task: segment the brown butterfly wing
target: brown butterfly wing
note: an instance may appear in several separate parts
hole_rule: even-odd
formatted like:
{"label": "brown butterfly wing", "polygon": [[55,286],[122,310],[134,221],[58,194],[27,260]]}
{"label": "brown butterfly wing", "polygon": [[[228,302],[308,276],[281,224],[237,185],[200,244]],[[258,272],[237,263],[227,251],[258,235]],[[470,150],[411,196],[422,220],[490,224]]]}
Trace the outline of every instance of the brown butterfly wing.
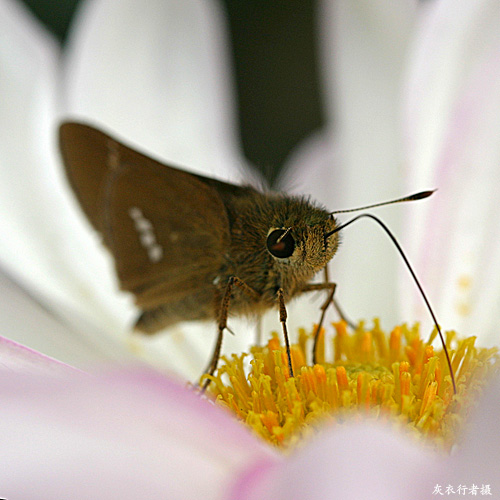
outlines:
{"label": "brown butterfly wing", "polygon": [[135,295],[137,305],[144,309],[152,309],[159,305],[180,301],[194,293],[213,288],[212,282],[217,276],[230,242],[229,222],[225,206],[214,185],[210,185],[200,177],[162,164],[129,148],[107,135],[87,125],[76,123],[64,123],[60,128],[60,146],[68,177],[81,205],[87,216],[113,254],[121,287]]}

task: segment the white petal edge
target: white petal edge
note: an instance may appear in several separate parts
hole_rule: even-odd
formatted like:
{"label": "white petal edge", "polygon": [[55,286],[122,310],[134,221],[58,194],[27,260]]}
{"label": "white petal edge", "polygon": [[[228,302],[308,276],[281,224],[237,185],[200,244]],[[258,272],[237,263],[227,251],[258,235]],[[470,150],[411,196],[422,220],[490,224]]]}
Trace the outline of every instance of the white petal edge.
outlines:
{"label": "white petal edge", "polygon": [[64,363],[62,363],[51,357],[47,356],[16,342],[2,336],[0,336],[0,370],[5,371],[9,371],[27,374],[47,376],[49,374],[63,376],[67,375],[72,376],[72,373],[78,373],[78,370]]}
{"label": "white petal edge", "polygon": [[[119,345],[103,332],[96,333],[95,343],[90,340],[88,334],[92,330],[92,326],[80,318],[76,321],[75,313],[69,318],[65,319],[59,314],[48,308],[46,301],[37,298],[36,294],[23,288],[10,276],[0,269],[0,335],[25,345],[42,353],[80,368],[89,369],[97,363],[132,363],[134,358],[124,345]],[[77,322],[81,328],[73,327]],[[3,365],[8,364],[8,360],[4,360]]]}

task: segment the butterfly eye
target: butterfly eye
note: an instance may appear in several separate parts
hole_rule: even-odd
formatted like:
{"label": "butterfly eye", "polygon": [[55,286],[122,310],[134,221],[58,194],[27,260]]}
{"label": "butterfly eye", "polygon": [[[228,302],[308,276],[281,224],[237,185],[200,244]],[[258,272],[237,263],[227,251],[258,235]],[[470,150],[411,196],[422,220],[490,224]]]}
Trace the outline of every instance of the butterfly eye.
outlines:
{"label": "butterfly eye", "polygon": [[283,229],[276,229],[269,234],[267,238],[267,248],[270,253],[274,256],[278,258],[286,258],[290,257],[293,253],[295,246],[295,242],[292,236],[287,230]]}

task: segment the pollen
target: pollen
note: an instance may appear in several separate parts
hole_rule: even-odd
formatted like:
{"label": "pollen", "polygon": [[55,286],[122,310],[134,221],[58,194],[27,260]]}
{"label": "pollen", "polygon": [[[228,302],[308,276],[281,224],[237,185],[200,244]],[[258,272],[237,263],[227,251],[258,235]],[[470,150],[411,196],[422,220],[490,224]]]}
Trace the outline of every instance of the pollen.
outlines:
{"label": "pollen", "polygon": [[434,348],[435,332],[427,339],[422,339],[418,323],[411,327],[405,325],[397,326],[389,333],[382,330],[378,320],[374,320],[373,326],[369,328],[362,322],[352,331],[345,322],[332,323],[331,332],[320,330],[316,354],[317,364],[311,365],[313,337],[312,332],[299,331],[298,342],[291,346],[291,352],[294,377],[290,376],[286,352],[277,333],[273,333],[266,345],[252,347],[249,353],[221,358],[221,364],[208,389],[208,395],[252,428],[257,435],[276,446],[285,449],[293,448],[323,425],[341,425],[345,422],[362,418],[394,422],[396,426],[432,447],[448,452],[459,442],[464,423],[479,397],[489,377],[500,369],[498,349],[476,347],[476,337],[461,339],[453,332],[446,332],[446,342],[458,388],[455,395],[443,348]]}

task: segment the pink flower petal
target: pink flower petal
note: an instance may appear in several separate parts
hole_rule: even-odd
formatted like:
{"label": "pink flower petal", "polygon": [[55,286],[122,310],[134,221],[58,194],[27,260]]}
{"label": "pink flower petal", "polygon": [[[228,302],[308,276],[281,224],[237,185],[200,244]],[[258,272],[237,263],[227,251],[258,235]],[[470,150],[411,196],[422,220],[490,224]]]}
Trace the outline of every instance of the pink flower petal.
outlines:
{"label": "pink flower petal", "polygon": [[441,478],[442,482],[446,481],[456,485],[461,484],[466,484],[470,487],[473,483],[480,486],[490,484],[493,494],[492,498],[496,498],[500,493],[500,477],[498,465],[500,461],[500,434],[498,430],[498,410],[500,406],[500,377],[497,376],[486,389],[481,400],[472,416],[470,424],[466,427],[464,442],[451,459],[447,472],[447,476]]}
{"label": "pink flower petal", "polygon": [[1,494],[9,498],[35,498],[42,499],[65,498],[79,499],[88,498],[112,499],[121,498],[222,498],[236,475],[258,463],[275,463],[278,459],[269,448],[252,436],[248,430],[226,413],[179,384],[152,373],[126,373],[95,377],[83,377],[69,382],[11,376],[8,372],[0,378],[2,413],[0,432],[3,452],[0,461]]}
{"label": "pink flower petal", "polygon": [[[500,458],[500,436],[497,431],[496,411],[500,404],[500,379],[494,380],[477,406],[476,414],[467,430],[465,442],[452,457],[425,450],[419,444],[389,427],[367,421],[324,428],[317,436],[287,457],[276,453],[231,416],[178,383],[150,372],[125,372],[96,376],[81,375],[34,352],[8,342],[0,341],[0,363],[5,356],[17,358],[16,370],[2,371],[0,379],[0,397],[2,402],[0,476],[2,494],[9,498],[137,498],[138,494],[147,497],[259,500],[330,499],[428,499],[437,485],[450,485],[456,490],[459,485],[487,485],[495,495],[500,486],[497,471]],[[59,371],[64,378],[46,377]]]}
{"label": "pink flower petal", "polygon": [[47,375],[48,374],[57,374],[62,375],[77,371],[69,365],[60,362],[11,340],[0,336],[0,369],[26,373]]}
{"label": "pink flower petal", "polygon": [[256,471],[252,470],[235,487],[231,498],[242,500],[286,499],[291,500],[307,498],[322,499],[340,498],[344,500],[357,500],[361,498],[365,500],[397,500],[407,498],[422,500],[429,498],[439,475],[439,460],[438,456],[422,449],[411,440],[395,433],[395,429],[366,423],[360,424],[347,424],[324,430],[310,443],[295,453],[283,464]]}

